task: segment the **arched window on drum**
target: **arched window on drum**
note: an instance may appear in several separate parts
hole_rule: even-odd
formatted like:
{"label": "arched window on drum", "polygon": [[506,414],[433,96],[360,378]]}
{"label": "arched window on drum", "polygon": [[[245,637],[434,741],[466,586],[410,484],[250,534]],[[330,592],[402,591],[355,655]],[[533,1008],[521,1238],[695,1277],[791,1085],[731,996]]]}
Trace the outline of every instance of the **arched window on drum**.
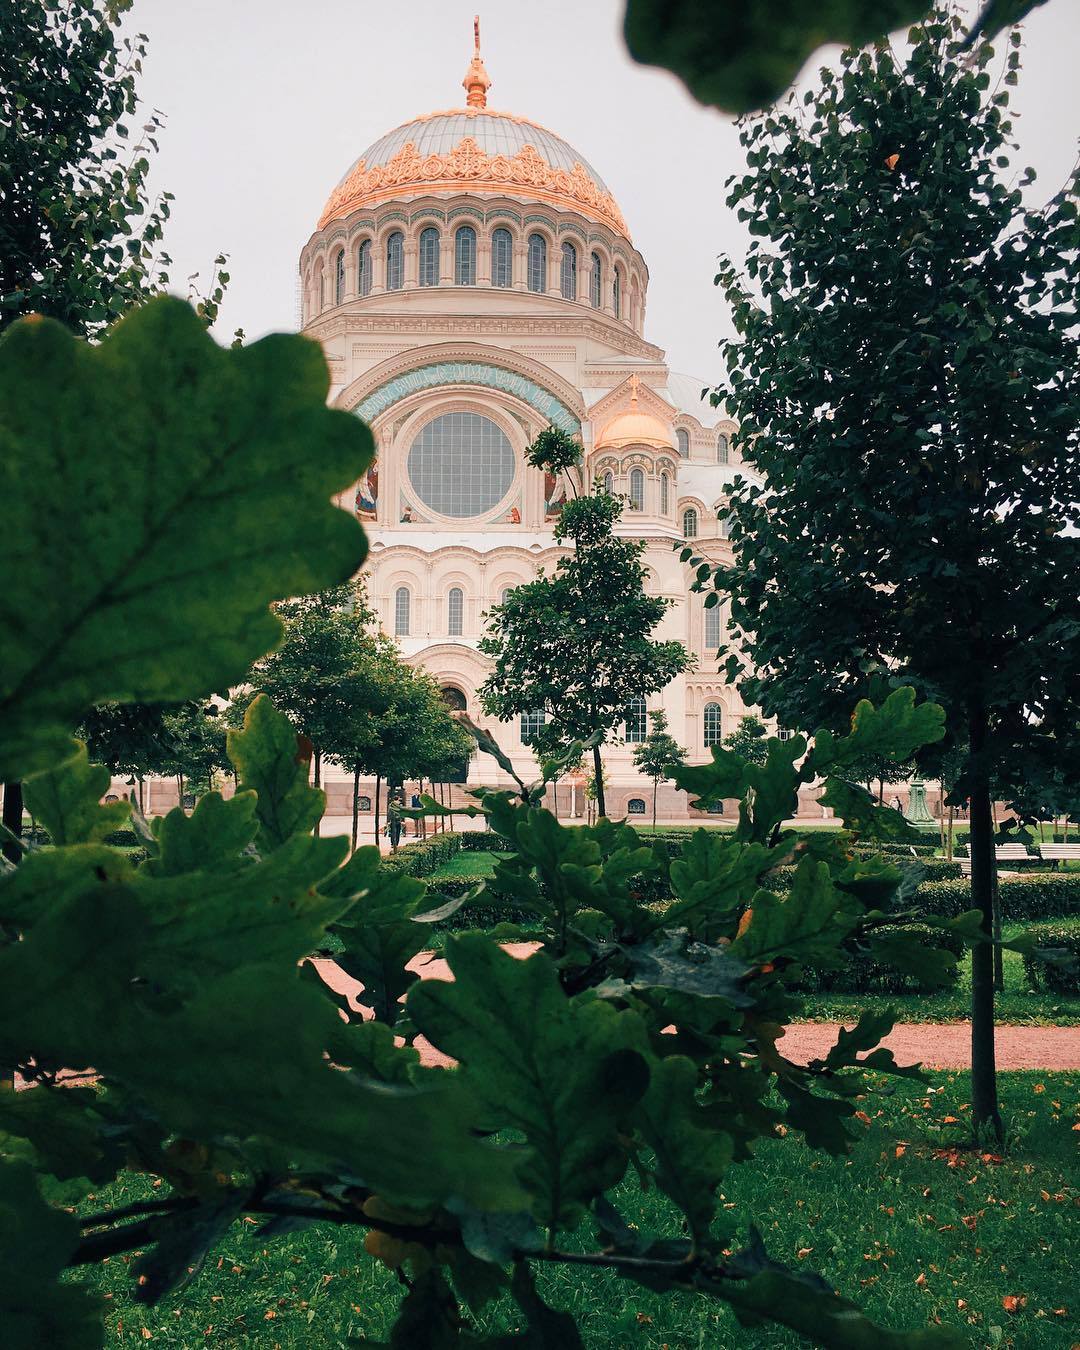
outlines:
{"label": "arched window on drum", "polygon": [[688,508],[684,510],[682,520],[682,531],[684,539],[693,539],[697,537],[698,531],[698,514],[695,508]]}
{"label": "arched window on drum", "polygon": [[593,308],[601,309],[603,301],[603,266],[601,256],[594,252],[591,256],[590,291],[590,300]]}
{"label": "arched window on drum", "polygon": [[503,227],[495,229],[492,235],[492,286],[500,288],[510,288],[512,284],[513,254],[513,239],[510,231]]}
{"label": "arched window on drum", "polygon": [[474,286],[476,282],[476,233],[472,226],[464,225],[457,230],[455,238],[455,285],[460,286]]}
{"label": "arched window on drum", "polygon": [[345,296],[345,252],[343,248],[338,250],[335,261],[335,304],[339,305],[343,303]]}
{"label": "arched window on drum", "polygon": [[577,299],[577,249],[570,241],[566,241],[562,244],[561,253],[561,270],[560,281],[562,298],[573,301]]}
{"label": "arched window on drum", "polygon": [[439,285],[440,267],[440,236],[437,228],[429,226],[422,230],[419,239],[419,275],[418,279],[420,287],[433,287]]}
{"label": "arched window on drum", "polygon": [[717,438],[717,463],[725,465],[729,463],[730,453],[730,441],[727,433],[721,432]]}
{"label": "arched window on drum", "polygon": [[614,496],[614,480],[613,473],[609,470],[604,473],[603,478],[603,489],[604,493],[610,496]]}
{"label": "arched window on drum", "polygon": [[690,453],[690,441],[689,432],[684,428],[676,428],[676,437],[678,452],[680,458],[687,459]]}
{"label": "arched window on drum", "polygon": [[665,472],[660,475],[660,514],[667,515],[669,511],[669,498],[670,494],[669,487],[670,482],[668,474]]}
{"label": "arched window on drum", "polygon": [[395,231],[387,238],[386,251],[386,291],[394,291],[402,289],[404,284],[404,237],[402,231]]}
{"label": "arched window on drum", "polygon": [[370,239],[365,239],[359,246],[357,257],[357,281],[358,293],[362,298],[370,295],[372,284],[372,245]]}
{"label": "arched window on drum", "polygon": [[528,238],[527,265],[527,285],[530,292],[543,293],[547,288],[547,242],[542,235],[535,233]]}
{"label": "arched window on drum", "polygon": [[644,472],[638,468],[633,468],[630,473],[628,482],[630,509],[641,512],[644,508],[644,491],[645,483]]}

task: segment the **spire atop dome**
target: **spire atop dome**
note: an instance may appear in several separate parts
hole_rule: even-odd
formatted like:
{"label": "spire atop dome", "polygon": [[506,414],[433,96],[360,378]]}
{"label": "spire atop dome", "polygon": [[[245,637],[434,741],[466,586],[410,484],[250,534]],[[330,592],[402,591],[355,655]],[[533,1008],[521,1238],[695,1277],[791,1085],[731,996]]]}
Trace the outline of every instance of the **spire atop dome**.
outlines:
{"label": "spire atop dome", "polygon": [[486,71],[480,53],[480,27],[479,14],[474,19],[474,53],[462,84],[467,93],[466,106],[482,109],[487,106],[487,90],[491,87],[492,82]]}

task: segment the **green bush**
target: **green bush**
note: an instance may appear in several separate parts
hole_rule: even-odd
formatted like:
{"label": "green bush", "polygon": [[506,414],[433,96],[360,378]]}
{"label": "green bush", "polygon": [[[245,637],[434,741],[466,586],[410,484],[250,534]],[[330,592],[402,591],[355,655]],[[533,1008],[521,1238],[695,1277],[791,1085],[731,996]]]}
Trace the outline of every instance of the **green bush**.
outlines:
{"label": "green bush", "polygon": [[[881,964],[859,949],[856,943],[849,948],[848,959],[840,969],[826,970],[807,967],[792,987],[807,993],[893,994],[908,994],[939,986],[928,986],[915,975],[907,974],[890,965]],[[926,929],[914,923],[901,931],[924,934],[927,941],[960,957],[965,949],[965,943],[956,935]]]}
{"label": "green bush", "polygon": [[[1019,922],[1080,914],[1080,873],[1041,873],[1028,876],[1002,878],[998,883],[1003,920],[1007,922]],[[922,883],[916,894],[916,903],[923,912],[952,916],[972,909],[970,881],[966,878],[960,881],[946,880]]]}
{"label": "green bush", "polygon": [[104,837],[103,843],[115,847],[125,847],[129,848],[138,846],[141,841],[134,830],[126,828],[112,832]]}
{"label": "green bush", "polygon": [[428,877],[462,849],[462,835],[449,832],[441,832],[426,839],[403,845],[384,859],[384,865],[389,869],[417,878]]}
{"label": "green bush", "polygon": [[1024,955],[1023,960],[1025,975],[1033,990],[1044,989],[1053,993],[1065,995],[1080,995],[1080,921],[1065,921],[1032,924],[1025,932],[1036,938],[1041,947],[1063,948],[1072,954],[1072,964],[1049,963],[1029,954]]}

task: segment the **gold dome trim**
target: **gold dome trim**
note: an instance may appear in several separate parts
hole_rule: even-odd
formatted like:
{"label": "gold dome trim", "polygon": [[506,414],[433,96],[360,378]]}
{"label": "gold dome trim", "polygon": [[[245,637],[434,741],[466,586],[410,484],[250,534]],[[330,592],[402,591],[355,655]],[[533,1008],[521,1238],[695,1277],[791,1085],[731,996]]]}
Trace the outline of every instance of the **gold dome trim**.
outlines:
{"label": "gold dome trim", "polygon": [[319,219],[318,229],[358,208],[391,199],[405,190],[468,191],[494,194],[527,190],[528,196],[577,211],[630,239],[626,224],[612,194],[600,189],[579,161],[571,171],[552,168],[534,147],[528,144],[512,156],[487,154],[471,136],[465,136],[448,154],[421,155],[410,140],[384,164],[368,170],[362,159],[330,196]]}

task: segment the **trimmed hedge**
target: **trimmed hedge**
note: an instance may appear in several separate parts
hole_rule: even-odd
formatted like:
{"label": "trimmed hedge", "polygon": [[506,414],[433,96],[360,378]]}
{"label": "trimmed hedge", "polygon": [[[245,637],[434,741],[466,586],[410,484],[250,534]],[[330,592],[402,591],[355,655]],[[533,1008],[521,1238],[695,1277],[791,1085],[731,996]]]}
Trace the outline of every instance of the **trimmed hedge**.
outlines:
{"label": "trimmed hedge", "polygon": [[[1005,923],[1080,915],[1080,873],[1042,873],[1036,875],[1001,878],[998,883],[1002,917]],[[917,890],[915,899],[918,907],[926,912],[950,917],[972,909],[970,879],[959,881],[945,881],[924,882]]]}
{"label": "trimmed hedge", "polygon": [[[835,970],[805,969],[801,978],[790,987],[805,993],[906,994],[922,992],[927,988],[940,989],[940,984],[925,986],[916,976],[902,972],[889,965],[878,963],[852,945],[848,950],[847,960],[842,968]],[[938,947],[947,949],[959,958],[963,955],[966,945],[962,939],[952,934],[924,928],[920,925],[914,924],[903,928],[905,932],[911,931],[925,934],[927,941]],[[951,983],[955,983],[959,974],[958,970]]]}
{"label": "trimmed hedge", "polygon": [[384,857],[383,865],[393,871],[401,872],[416,878],[428,877],[462,849],[462,835],[443,831],[429,838],[402,845],[394,852]]}
{"label": "trimmed hedge", "polygon": [[1032,990],[1044,989],[1053,993],[1067,995],[1080,995],[1080,922],[1061,921],[1029,925],[1025,933],[1034,937],[1042,947],[1063,948],[1070,952],[1072,957],[1071,967],[1045,962],[1032,955],[1024,954],[1023,961],[1025,975]]}

